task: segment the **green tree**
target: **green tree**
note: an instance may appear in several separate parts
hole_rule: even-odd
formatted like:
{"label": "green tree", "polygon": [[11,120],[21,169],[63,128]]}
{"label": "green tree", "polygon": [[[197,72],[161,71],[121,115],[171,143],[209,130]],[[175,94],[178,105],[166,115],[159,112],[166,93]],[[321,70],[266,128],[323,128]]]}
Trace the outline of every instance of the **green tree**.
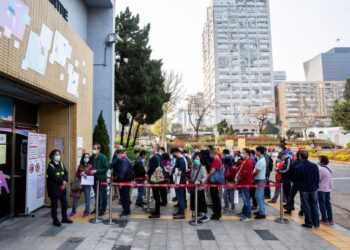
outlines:
{"label": "green tree", "polygon": [[102,109],[101,111],[98,118],[97,123],[94,129],[93,134],[93,143],[97,143],[101,145],[101,152],[106,155],[106,156],[109,161],[110,157],[109,137],[108,133],[105,122],[103,115]]}
{"label": "green tree", "polygon": [[234,135],[234,130],[232,125],[230,125],[227,132],[228,135]]}
{"label": "green tree", "polygon": [[269,134],[271,135],[278,134],[278,130],[279,131],[277,127],[273,124],[271,123],[267,123],[267,124],[263,130],[263,134]]}
{"label": "green tree", "polygon": [[220,136],[221,135],[222,135],[226,133],[228,129],[228,124],[226,120],[225,119],[221,121],[217,124],[217,130]]}
{"label": "green tree", "polygon": [[[116,61],[115,80],[115,99],[116,105],[120,112],[119,115],[119,120],[122,124],[121,143],[122,145],[124,142],[124,128],[129,125],[129,131],[127,145],[129,142],[133,125],[138,102],[136,101],[142,94],[145,90],[145,80],[147,77],[147,72],[144,65],[150,60],[151,50],[148,44],[149,38],[150,24],[147,25],[141,29],[139,26],[139,15],[134,16],[128,7],[125,11],[120,13],[116,18],[116,32],[119,39],[115,46]],[[130,122],[128,114],[132,115]]]}
{"label": "green tree", "polygon": [[349,120],[350,114],[350,100],[346,100],[343,102],[335,105],[332,114],[332,120],[335,125],[338,126],[342,127],[344,131],[345,132],[349,133],[350,131],[350,118]]}
{"label": "green tree", "polygon": [[[116,104],[120,112],[119,121],[123,122],[122,125],[122,131],[124,131],[123,127],[129,125],[129,131],[125,147],[129,146],[134,123],[137,122],[137,127],[134,136],[134,145],[137,138],[139,129],[142,124],[153,124],[163,116],[163,104],[169,100],[169,96],[164,89],[164,79],[162,75],[162,60],[151,60],[150,57],[152,51],[149,45],[149,36],[150,26],[149,24],[141,29],[139,26],[139,15],[134,16],[128,8],[125,11],[120,13],[116,18],[116,31],[119,37],[119,41],[116,45],[115,50],[117,56],[116,81],[115,88]],[[121,142],[124,142],[123,137],[125,133],[121,133]]]}
{"label": "green tree", "polygon": [[310,131],[308,135],[309,138],[315,138],[316,136],[314,132]]}
{"label": "green tree", "polygon": [[286,131],[286,134],[289,140],[292,136],[296,135],[294,130],[289,129],[289,130]]}
{"label": "green tree", "polygon": [[350,100],[350,79],[347,79],[345,84],[345,88],[344,91],[343,96],[345,100]]}

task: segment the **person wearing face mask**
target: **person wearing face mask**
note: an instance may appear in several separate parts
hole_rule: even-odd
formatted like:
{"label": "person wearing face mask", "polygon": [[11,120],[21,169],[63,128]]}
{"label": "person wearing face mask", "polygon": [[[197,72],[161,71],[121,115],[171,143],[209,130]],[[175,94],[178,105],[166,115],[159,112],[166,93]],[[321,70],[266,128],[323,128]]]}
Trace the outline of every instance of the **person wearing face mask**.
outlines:
{"label": "person wearing face mask", "polygon": [[53,221],[53,225],[58,227],[62,225],[61,224],[57,217],[58,199],[61,204],[61,210],[62,218],[61,222],[70,224],[74,222],[67,218],[67,199],[66,194],[67,196],[66,188],[68,181],[68,173],[65,168],[61,160],[61,154],[60,150],[56,149],[51,152],[49,156],[51,160],[49,164],[46,172],[47,182],[48,195],[51,200],[51,214]]}
{"label": "person wearing face mask", "polygon": [[[95,182],[94,189],[95,195],[97,192],[97,182],[106,182],[107,180],[107,171],[109,170],[109,166],[107,158],[101,151],[101,148],[100,144],[94,143],[92,152],[93,154],[90,160],[93,167],[96,171],[95,176]],[[100,191],[99,196],[99,212],[98,210],[99,216],[101,216],[105,215],[107,206],[107,186],[105,185],[100,185],[99,190]],[[92,214],[96,213],[96,203],[95,204],[95,209],[90,213]]]}
{"label": "person wearing face mask", "polygon": [[[190,184],[204,184],[207,178],[205,166],[202,166],[201,162],[200,161],[200,154],[201,153],[197,152],[194,154],[193,161],[193,168],[191,172],[190,180]],[[200,221],[205,222],[209,221],[210,220],[207,216],[207,207],[204,187],[198,187],[198,192],[197,194],[198,198],[197,202],[198,208],[198,217]],[[194,187],[189,189],[190,195],[190,205],[191,211],[195,211],[195,191]]]}
{"label": "person wearing face mask", "polygon": [[[241,165],[235,178],[235,183],[241,185],[252,185],[253,183],[253,177],[254,163],[251,157],[250,153],[250,149],[246,148],[244,148],[242,152],[241,157],[243,161]],[[242,194],[243,204],[244,202],[243,209],[241,215],[241,221],[247,222],[252,220],[251,215],[252,217],[251,210],[251,205],[249,187],[242,187],[244,188],[240,188]]]}
{"label": "person wearing face mask", "polygon": [[[72,210],[69,216],[69,218],[73,217],[76,215],[76,211],[80,197],[83,190],[85,198],[85,209],[83,214],[83,218],[85,218],[89,216],[90,212],[90,200],[91,186],[89,185],[82,185],[82,191],[80,191],[75,192],[71,191],[71,195],[69,196],[73,197],[73,201]],[[90,163],[90,154],[86,153],[84,153],[81,158],[80,164],[76,172],[76,179],[80,184],[81,182],[81,178],[85,178],[88,176],[93,176],[97,171],[93,169],[93,167]]]}

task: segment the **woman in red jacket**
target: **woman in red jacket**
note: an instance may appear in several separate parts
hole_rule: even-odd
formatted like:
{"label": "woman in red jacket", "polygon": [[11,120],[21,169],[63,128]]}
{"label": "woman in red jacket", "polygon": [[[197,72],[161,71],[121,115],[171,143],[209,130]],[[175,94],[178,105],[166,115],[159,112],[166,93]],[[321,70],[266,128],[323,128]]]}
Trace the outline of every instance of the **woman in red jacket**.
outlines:
{"label": "woman in red jacket", "polygon": [[249,191],[249,185],[253,185],[253,174],[254,164],[251,158],[250,157],[250,149],[246,148],[244,148],[241,155],[243,161],[235,179],[236,184],[240,185],[244,185],[248,187],[244,187],[240,188],[244,205],[243,208],[242,212],[241,221],[250,221],[252,220],[251,205]]}

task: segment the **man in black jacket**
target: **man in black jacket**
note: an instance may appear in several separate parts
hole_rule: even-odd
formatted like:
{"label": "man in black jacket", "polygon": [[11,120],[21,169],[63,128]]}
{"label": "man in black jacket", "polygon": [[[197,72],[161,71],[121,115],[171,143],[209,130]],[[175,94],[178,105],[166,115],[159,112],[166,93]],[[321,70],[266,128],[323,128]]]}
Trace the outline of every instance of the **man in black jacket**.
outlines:
{"label": "man in black jacket", "polygon": [[[143,150],[138,154],[138,158],[135,163],[134,168],[136,180],[136,183],[140,184],[144,184],[145,182],[144,177],[145,179],[145,173],[146,175],[144,164],[144,160],[146,156],[147,152],[144,150]],[[145,203],[143,201],[143,197],[145,192],[145,188],[143,187],[138,187],[138,193],[136,202],[136,206],[143,207],[143,206]]]}
{"label": "man in black jacket", "polygon": [[290,171],[291,159],[285,150],[282,153],[282,159],[284,163],[283,167],[284,168],[276,170],[281,174],[282,180],[281,178],[281,182],[283,186],[283,194],[285,199],[283,200],[288,200],[289,195],[291,188],[291,179],[290,175],[291,173]]}
{"label": "man in black jacket", "polygon": [[299,190],[298,184],[295,181],[295,169],[298,164],[302,162],[299,159],[300,151],[298,151],[296,157],[297,155],[297,159],[292,161],[290,165],[290,178],[292,182],[292,184],[291,189],[287,200],[287,204],[283,206],[286,210],[285,213],[287,214],[291,214],[291,212],[295,209],[294,206],[294,200],[296,195]]}
{"label": "man in black jacket", "polygon": [[[148,166],[148,170],[146,175],[146,179],[150,180],[155,171],[158,167],[161,167],[161,157],[159,154],[159,146],[154,146],[152,150],[153,155],[149,160]],[[154,197],[155,203],[155,211],[150,214],[149,218],[160,218],[161,195],[162,189],[161,191],[161,187],[152,187],[153,199]],[[161,184],[163,183],[159,183],[157,184]]]}
{"label": "man in black jacket", "polygon": [[319,179],[320,181],[318,166],[312,162],[308,161],[308,152],[305,150],[301,150],[299,156],[301,163],[296,166],[294,179],[298,186],[300,191],[301,197],[301,206],[304,213],[304,217],[305,223],[301,226],[308,228],[319,228],[320,224],[318,205],[317,191],[319,187]]}

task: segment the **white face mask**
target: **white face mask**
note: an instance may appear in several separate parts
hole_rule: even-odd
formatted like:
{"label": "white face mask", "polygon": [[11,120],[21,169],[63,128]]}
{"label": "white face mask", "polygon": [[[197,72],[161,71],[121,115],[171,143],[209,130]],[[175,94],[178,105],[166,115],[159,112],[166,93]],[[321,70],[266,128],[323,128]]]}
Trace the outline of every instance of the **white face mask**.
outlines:
{"label": "white face mask", "polygon": [[54,161],[59,162],[60,160],[60,155],[55,155],[54,157]]}
{"label": "white face mask", "polygon": [[97,154],[97,150],[95,149],[93,149],[92,152],[95,156]]}

